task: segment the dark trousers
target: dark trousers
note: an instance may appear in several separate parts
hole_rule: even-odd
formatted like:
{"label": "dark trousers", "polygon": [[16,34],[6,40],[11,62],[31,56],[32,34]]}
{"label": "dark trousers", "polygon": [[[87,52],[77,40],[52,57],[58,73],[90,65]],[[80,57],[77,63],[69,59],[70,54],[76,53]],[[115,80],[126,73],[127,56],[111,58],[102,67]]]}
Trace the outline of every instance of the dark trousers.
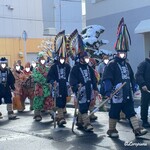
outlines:
{"label": "dark trousers", "polygon": [[134,109],[134,105],[133,101],[129,101],[124,103],[111,104],[110,111],[109,112],[109,116],[110,118],[119,120],[120,118],[120,113],[121,111],[125,114],[127,119],[129,119],[134,116],[135,116],[136,113]]}
{"label": "dark trousers", "polygon": [[89,108],[90,104],[90,102],[87,102],[83,103],[79,103],[79,111],[81,114],[88,113]]}
{"label": "dark trousers", "polygon": [[5,104],[11,104],[12,102],[12,97],[10,89],[6,88],[8,89],[3,89],[2,92],[0,88],[0,104],[2,104],[2,98],[4,98],[4,99]]}
{"label": "dark trousers", "polygon": [[6,104],[12,104],[12,100],[11,97],[6,95],[6,96],[1,97],[0,95],[0,106],[2,103],[2,98],[4,98],[5,105]]}
{"label": "dark trousers", "polygon": [[66,104],[66,98],[67,97],[64,96],[56,98],[56,106],[59,108],[65,108]]}
{"label": "dark trousers", "polygon": [[141,92],[141,118],[143,122],[147,122],[148,120],[148,110],[150,102],[150,93],[142,91]]}

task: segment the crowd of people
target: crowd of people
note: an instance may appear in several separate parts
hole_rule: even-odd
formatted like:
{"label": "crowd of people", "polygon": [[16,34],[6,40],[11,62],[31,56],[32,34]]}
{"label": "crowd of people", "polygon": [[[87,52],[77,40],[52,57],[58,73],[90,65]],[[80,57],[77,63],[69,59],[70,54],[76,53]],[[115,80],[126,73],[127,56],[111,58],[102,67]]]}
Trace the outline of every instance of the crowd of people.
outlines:
{"label": "crowd of people", "polygon": [[[76,54],[75,64],[72,68],[68,62],[68,54],[63,50],[65,41],[63,36],[61,45],[57,46],[55,58],[54,58],[53,62],[47,62],[47,57],[44,52],[39,52],[37,59],[37,61],[30,64],[28,61],[23,67],[20,60],[15,62],[12,69],[8,68],[8,60],[4,57],[0,59],[0,104],[2,104],[2,97],[7,106],[8,116],[9,119],[16,119],[15,109],[19,113],[25,111],[25,102],[26,98],[30,99],[30,110],[34,112],[34,117],[35,121],[41,121],[42,117],[41,112],[48,110],[52,116],[53,120],[57,122],[58,127],[63,127],[66,123],[64,112],[66,107],[67,99],[73,95],[74,95],[74,105],[78,110],[76,126],[86,131],[93,131],[93,126],[90,120],[95,120],[98,118],[93,114],[89,116],[89,112],[94,111],[96,97],[102,95],[102,98],[110,100],[109,121],[109,128],[107,132],[108,135],[113,138],[119,137],[116,125],[120,117],[120,113],[123,112],[128,120],[135,136],[141,136],[147,133],[146,127],[150,127],[148,120],[148,111],[150,96],[150,77],[149,73],[150,67],[150,56],[138,66],[136,77],[127,59],[127,53],[129,49],[128,45],[121,46],[126,42],[122,43],[117,41],[115,46],[116,54],[114,58],[110,61],[109,56],[105,54],[102,58],[102,62],[98,65],[95,59],[90,57],[88,53],[84,48],[84,46],[79,44],[78,50]],[[139,85],[142,94],[141,113],[141,118],[143,122],[143,127],[140,126],[134,107],[133,93],[135,93],[137,84]],[[120,28],[126,28],[123,19],[117,30],[121,31]],[[111,94],[118,89],[124,83],[126,84],[114,95]],[[0,111],[0,116],[2,119],[2,114]],[[118,34],[118,36],[123,36],[125,35]],[[98,87],[100,84],[100,90]],[[126,40],[126,36],[124,40]]]}

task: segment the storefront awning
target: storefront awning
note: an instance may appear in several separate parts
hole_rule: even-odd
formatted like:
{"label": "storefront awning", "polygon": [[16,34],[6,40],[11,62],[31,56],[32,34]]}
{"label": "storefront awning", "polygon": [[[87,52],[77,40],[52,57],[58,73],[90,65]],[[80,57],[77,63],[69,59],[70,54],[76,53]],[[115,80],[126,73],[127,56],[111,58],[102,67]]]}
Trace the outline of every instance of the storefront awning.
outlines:
{"label": "storefront awning", "polygon": [[142,20],[135,29],[135,31],[134,32],[138,34],[149,32],[150,32],[150,19],[146,20]]}

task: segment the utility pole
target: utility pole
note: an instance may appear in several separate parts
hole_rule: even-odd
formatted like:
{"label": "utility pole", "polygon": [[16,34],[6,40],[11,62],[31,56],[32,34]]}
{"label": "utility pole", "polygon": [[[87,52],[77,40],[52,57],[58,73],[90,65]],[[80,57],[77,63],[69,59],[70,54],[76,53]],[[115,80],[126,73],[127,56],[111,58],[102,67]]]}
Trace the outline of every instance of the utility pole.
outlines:
{"label": "utility pole", "polygon": [[61,24],[61,0],[59,0],[59,6],[60,18],[60,30],[61,32],[61,27],[62,29]]}

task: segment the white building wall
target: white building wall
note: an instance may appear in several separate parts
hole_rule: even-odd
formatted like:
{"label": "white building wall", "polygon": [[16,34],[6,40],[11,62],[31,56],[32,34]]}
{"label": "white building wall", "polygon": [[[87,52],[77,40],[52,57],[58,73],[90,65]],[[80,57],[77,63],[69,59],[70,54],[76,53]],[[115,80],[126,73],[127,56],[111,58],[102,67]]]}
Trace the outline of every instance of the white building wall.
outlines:
{"label": "white building wall", "polygon": [[[27,32],[28,38],[42,38],[43,36],[44,29],[51,28],[56,28],[56,33],[60,32],[62,30],[66,30],[66,34],[70,34],[73,30],[77,28],[80,32],[82,29],[82,15],[81,2],[77,0],[72,2],[71,1],[63,0],[0,0],[0,37],[21,37],[24,30]],[[11,5],[12,9],[7,8]]]}
{"label": "white building wall", "polygon": [[96,24],[98,24],[104,26],[106,30],[105,31],[101,36],[101,38],[106,39],[108,39],[110,43],[104,46],[103,48],[106,49],[113,50],[114,52],[114,43],[116,42],[117,38],[116,34],[118,23],[123,16],[128,27],[130,34],[132,43],[130,47],[130,51],[128,53],[128,57],[132,67],[135,72],[137,69],[137,65],[147,57],[148,46],[144,45],[149,42],[150,43],[149,39],[144,39],[149,36],[144,36],[144,34],[135,34],[134,30],[140,22],[142,20],[150,19],[150,1],[148,0],[102,0],[102,1],[95,3],[91,3],[87,2],[86,13],[86,21],[87,25]]}
{"label": "white building wall", "polygon": [[[22,35],[23,30],[25,30],[27,33],[28,37],[37,38],[42,37],[43,33],[43,25],[42,0],[0,0],[0,37],[21,37]],[[8,7],[11,6],[11,8]]]}
{"label": "white building wall", "polygon": [[72,1],[59,0],[55,0],[55,25],[57,33],[63,30],[67,31],[66,32],[66,34],[70,34],[73,30],[78,29],[79,32],[81,32],[82,28],[82,11],[81,2],[78,0],[71,2]]}
{"label": "white building wall", "polygon": [[86,1],[87,19],[88,20],[93,18],[97,18],[100,17],[114,14],[135,9],[147,6],[150,6],[150,0],[90,0]]}
{"label": "white building wall", "polygon": [[55,28],[55,9],[54,0],[43,0],[42,3],[43,15],[43,19],[44,29],[49,28]]}

